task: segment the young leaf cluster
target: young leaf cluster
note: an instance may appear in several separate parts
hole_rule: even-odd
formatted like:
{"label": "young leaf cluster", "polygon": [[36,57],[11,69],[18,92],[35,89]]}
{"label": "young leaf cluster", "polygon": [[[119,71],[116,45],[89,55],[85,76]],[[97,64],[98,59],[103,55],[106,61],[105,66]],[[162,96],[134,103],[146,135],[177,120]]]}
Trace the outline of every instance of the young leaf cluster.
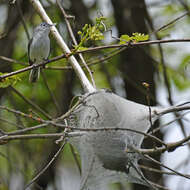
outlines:
{"label": "young leaf cluster", "polygon": [[[20,77],[19,77],[16,75],[12,76],[11,76],[1,80],[0,83],[0,88],[5,88],[9,86],[14,86],[17,82],[21,80]],[[1,73],[0,71],[0,75],[3,75],[7,73]]]}
{"label": "young leaf cluster", "polygon": [[138,32],[134,33],[133,32],[132,36],[127,35],[125,34],[126,35],[121,35],[119,44],[125,44],[127,42],[134,42],[145,41],[149,40],[149,36],[147,33],[146,35],[142,33],[136,33]]}
{"label": "young leaf cluster", "polygon": [[95,25],[87,24],[86,23],[82,29],[83,30],[78,32],[78,33],[81,39],[80,43],[76,46],[75,45],[75,50],[83,50],[87,48],[83,46],[85,45],[84,44],[89,41],[96,41],[103,40],[104,38],[104,37],[103,33],[105,29],[105,24],[104,26],[103,22],[106,18],[101,16],[101,17],[96,18],[96,20]]}

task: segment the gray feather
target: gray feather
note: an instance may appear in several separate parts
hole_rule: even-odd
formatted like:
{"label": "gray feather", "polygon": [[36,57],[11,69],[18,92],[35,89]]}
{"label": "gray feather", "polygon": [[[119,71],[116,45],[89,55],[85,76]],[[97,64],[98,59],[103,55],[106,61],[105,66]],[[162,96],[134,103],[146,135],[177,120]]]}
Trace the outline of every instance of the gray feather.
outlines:
{"label": "gray feather", "polygon": [[[29,42],[28,46],[28,50],[29,64],[31,65],[36,64],[36,65],[42,62],[48,58],[50,50],[50,41],[49,37],[50,27],[53,26],[46,23],[41,23],[41,24],[37,26],[34,30],[34,33],[32,38]],[[29,80],[31,82],[35,82],[38,80],[40,73],[40,67],[36,67],[32,69],[30,73]]]}
{"label": "gray feather", "polygon": [[29,82],[33,83],[37,81],[39,79],[40,73],[40,67],[36,68],[35,68],[30,71],[29,80]]}

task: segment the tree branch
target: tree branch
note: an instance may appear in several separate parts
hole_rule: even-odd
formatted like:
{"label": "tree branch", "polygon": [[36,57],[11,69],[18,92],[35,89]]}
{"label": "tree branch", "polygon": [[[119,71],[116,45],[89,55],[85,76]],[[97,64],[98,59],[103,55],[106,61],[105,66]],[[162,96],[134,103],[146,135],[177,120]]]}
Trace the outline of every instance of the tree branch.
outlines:
{"label": "tree branch", "polygon": [[[77,75],[82,85],[84,90],[87,92],[95,92],[96,90],[89,81],[86,76],[84,72],[81,68],[79,64],[73,55],[69,57],[68,56],[68,61],[69,60]],[[58,44],[61,48],[66,54],[70,54],[71,52],[70,50],[62,38],[55,26],[51,27],[52,36],[56,39],[56,40]],[[54,24],[52,22],[46,13],[39,0],[30,0],[31,3],[35,9],[44,21],[45,21],[50,24]]]}

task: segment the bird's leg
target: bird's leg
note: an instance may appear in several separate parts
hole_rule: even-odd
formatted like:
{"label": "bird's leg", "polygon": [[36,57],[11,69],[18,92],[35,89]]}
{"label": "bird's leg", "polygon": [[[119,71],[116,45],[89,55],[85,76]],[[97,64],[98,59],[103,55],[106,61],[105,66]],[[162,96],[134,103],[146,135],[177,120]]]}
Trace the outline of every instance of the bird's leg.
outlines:
{"label": "bird's leg", "polygon": [[129,162],[126,166],[126,172],[125,170],[126,174],[129,174],[131,165],[130,164]]}
{"label": "bird's leg", "polygon": [[36,59],[33,60],[33,62],[30,58],[29,60],[29,64],[30,66],[34,64],[36,61]]}
{"label": "bird's leg", "polygon": [[[47,58],[43,58],[43,62],[44,60],[45,62],[50,60]],[[46,66],[46,65],[45,63],[42,67],[44,70]]]}
{"label": "bird's leg", "polygon": [[38,63],[37,65],[36,60],[35,58],[32,65],[35,67],[33,68],[37,68]]}

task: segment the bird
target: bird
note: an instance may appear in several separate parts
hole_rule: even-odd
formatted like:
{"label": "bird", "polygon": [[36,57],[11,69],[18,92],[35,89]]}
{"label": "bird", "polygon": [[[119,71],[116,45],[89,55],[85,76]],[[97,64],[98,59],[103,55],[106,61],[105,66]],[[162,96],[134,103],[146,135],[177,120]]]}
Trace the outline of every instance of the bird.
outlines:
{"label": "bird", "polygon": [[[45,22],[42,22],[42,23],[35,27],[32,38],[30,40],[28,44],[28,49],[29,65],[37,65],[42,62],[48,59],[48,58],[50,51],[50,41],[49,37],[50,29],[52,26],[55,26],[55,24],[49,24]],[[34,67],[30,72],[29,78],[29,82],[33,83],[38,81],[40,74],[40,67]]]}

